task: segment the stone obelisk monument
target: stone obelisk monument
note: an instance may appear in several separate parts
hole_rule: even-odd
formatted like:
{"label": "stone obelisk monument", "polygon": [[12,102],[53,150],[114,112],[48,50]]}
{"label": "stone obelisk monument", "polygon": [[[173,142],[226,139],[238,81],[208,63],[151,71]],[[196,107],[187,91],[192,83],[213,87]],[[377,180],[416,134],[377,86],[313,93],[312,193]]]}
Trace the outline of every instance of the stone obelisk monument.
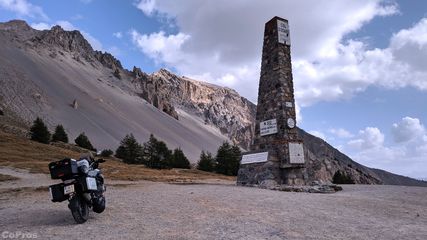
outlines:
{"label": "stone obelisk monument", "polygon": [[240,185],[268,185],[275,184],[298,185],[304,185],[307,178],[305,168],[305,160],[302,140],[298,136],[296,125],[296,115],[291,61],[290,48],[291,44],[289,32],[289,25],[287,20],[279,17],[275,17],[265,24],[264,40],[263,47],[256,119],[255,134],[251,147],[251,151],[242,156],[240,168],[238,173],[237,182]]}

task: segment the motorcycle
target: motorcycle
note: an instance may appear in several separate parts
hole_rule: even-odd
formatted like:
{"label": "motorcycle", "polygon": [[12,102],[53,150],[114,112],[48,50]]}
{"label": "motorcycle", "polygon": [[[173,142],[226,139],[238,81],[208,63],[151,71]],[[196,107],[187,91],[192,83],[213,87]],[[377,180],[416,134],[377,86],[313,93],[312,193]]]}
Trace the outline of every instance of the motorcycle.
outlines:
{"label": "motorcycle", "polygon": [[93,158],[82,158],[78,160],[67,158],[62,160],[49,163],[50,174],[52,179],[61,179],[62,183],[49,186],[50,193],[52,202],[62,202],[68,199],[69,203],[68,206],[75,221],[80,224],[86,222],[89,216],[89,210],[91,209],[96,213],[102,213],[105,209],[106,200],[104,194],[106,190],[104,183],[104,178],[99,168],[99,164],[106,161],[102,159],[93,160]]}

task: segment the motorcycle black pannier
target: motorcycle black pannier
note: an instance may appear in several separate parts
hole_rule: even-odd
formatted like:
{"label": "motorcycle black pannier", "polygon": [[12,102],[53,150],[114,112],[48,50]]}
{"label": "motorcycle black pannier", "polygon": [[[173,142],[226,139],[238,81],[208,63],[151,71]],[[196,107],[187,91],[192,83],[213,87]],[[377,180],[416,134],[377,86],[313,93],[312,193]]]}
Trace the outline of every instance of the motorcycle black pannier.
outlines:
{"label": "motorcycle black pannier", "polygon": [[53,179],[67,179],[71,178],[78,173],[77,160],[67,158],[62,160],[49,163],[49,168],[52,180]]}
{"label": "motorcycle black pannier", "polygon": [[64,184],[62,183],[58,184],[57,184],[49,186],[49,190],[51,195],[52,201],[53,202],[60,202],[64,201],[68,199],[68,195],[65,195],[64,192]]}

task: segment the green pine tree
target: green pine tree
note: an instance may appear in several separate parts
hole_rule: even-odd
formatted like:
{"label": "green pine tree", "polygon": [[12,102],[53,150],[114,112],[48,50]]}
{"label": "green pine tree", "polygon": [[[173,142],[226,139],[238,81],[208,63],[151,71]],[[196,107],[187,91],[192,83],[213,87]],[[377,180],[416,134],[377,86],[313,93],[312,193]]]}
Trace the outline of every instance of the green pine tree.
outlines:
{"label": "green pine tree", "polygon": [[180,148],[178,148],[174,150],[173,154],[173,158],[172,167],[177,168],[191,169],[190,164],[190,163],[188,159]]}
{"label": "green pine tree", "polygon": [[231,146],[228,142],[224,142],[219,148],[217,152],[216,159],[217,164],[216,169],[217,172],[223,174],[227,175],[236,176],[239,168],[241,152],[239,147],[235,145]]}
{"label": "green pine tree", "polygon": [[122,159],[125,163],[134,164],[141,163],[142,150],[142,146],[138,143],[133,134],[129,134],[124,137],[120,143],[119,147],[117,148],[115,156]]}
{"label": "green pine tree", "polygon": [[114,152],[110,149],[106,149],[102,150],[102,151],[100,155],[103,157],[110,157]]}
{"label": "green pine tree", "polygon": [[32,126],[30,130],[31,140],[46,144],[49,144],[51,136],[50,132],[49,132],[47,127],[42,120],[38,117],[37,117]]}
{"label": "green pine tree", "polygon": [[65,131],[64,127],[61,125],[57,125],[55,129],[55,131],[53,135],[52,136],[52,141],[56,142],[59,141],[66,143],[68,143],[68,136],[66,132]]}
{"label": "green pine tree", "polygon": [[92,151],[96,151],[96,150],[91,143],[88,138],[83,131],[75,140],[75,142],[78,146]]}
{"label": "green pine tree", "polygon": [[197,165],[197,169],[204,171],[211,172],[213,172],[215,168],[215,162],[213,158],[211,153],[209,152],[202,151],[200,156],[200,160],[199,160]]}
{"label": "green pine tree", "polygon": [[162,169],[167,168],[172,168],[173,156],[171,150],[169,150],[166,144],[162,141],[157,140],[152,133],[150,136],[149,142],[148,140],[143,146],[143,160],[146,166],[152,168]]}

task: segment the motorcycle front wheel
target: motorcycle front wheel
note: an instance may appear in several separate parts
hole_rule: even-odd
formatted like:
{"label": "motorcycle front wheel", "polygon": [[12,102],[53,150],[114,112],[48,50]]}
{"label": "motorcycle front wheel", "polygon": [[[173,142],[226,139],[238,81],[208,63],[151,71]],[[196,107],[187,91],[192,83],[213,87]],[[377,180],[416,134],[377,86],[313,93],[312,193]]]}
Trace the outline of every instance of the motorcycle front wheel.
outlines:
{"label": "motorcycle front wheel", "polygon": [[69,207],[71,211],[73,217],[75,221],[79,224],[86,222],[88,220],[89,212],[89,208],[87,202],[82,198],[84,197],[80,196],[76,195],[69,200]]}
{"label": "motorcycle front wheel", "polygon": [[105,209],[105,204],[106,206],[105,201],[106,203],[105,198],[106,197],[102,196],[98,198],[93,198],[93,204],[92,202],[93,210],[96,213],[102,213]]}

